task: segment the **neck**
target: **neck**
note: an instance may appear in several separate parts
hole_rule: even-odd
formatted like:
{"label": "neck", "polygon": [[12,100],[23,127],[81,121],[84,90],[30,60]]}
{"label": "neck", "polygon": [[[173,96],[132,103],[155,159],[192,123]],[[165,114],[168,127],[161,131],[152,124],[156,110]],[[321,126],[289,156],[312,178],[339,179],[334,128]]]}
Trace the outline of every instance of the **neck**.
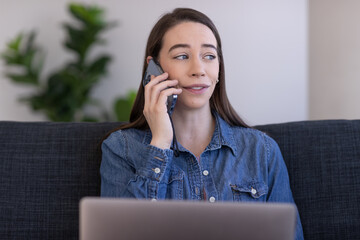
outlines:
{"label": "neck", "polygon": [[184,111],[178,110],[174,112],[172,117],[177,138],[178,142],[183,146],[190,151],[198,158],[208,145],[210,143],[215,127],[215,120],[211,113],[210,108],[207,109],[198,110],[190,111]]}

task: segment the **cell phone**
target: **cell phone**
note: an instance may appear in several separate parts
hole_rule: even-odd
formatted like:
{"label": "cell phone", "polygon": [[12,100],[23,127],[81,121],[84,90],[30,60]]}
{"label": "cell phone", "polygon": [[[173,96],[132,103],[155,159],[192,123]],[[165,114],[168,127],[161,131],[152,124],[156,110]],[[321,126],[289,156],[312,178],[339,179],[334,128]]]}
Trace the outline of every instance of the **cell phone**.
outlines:
{"label": "cell phone", "polygon": [[[164,73],[164,72],[159,63],[153,58],[152,57],[149,61],[147,68],[144,75],[143,82],[143,86],[144,86],[150,82],[151,78],[152,75],[156,76],[155,77],[160,75]],[[174,109],[177,99],[177,95],[172,95],[168,97],[167,102],[167,110],[169,115],[171,115]]]}

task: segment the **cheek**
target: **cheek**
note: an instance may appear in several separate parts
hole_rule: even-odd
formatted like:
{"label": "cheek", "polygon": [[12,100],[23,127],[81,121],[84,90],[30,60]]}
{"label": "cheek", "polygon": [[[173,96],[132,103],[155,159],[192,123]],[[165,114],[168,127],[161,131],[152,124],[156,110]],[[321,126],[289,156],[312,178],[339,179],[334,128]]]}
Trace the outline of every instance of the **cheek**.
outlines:
{"label": "cheek", "polygon": [[162,69],[163,69],[163,71],[168,73],[169,75],[170,76],[171,76],[172,70],[171,65],[167,62],[169,61],[164,60],[165,58],[160,56],[159,60],[158,60]]}
{"label": "cheek", "polygon": [[175,68],[166,62],[160,62],[160,64],[164,72],[167,72],[169,74],[169,78],[167,79],[176,79],[175,77],[177,76],[176,69],[177,68]]}
{"label": "cheek", "polygon": [[213,84],[216,84],[217,81],[219,76],[219,67],[215,67],[211,69],[208,74],[210,79],[211,79]]}
{"label": "cheek", "polygon": [[173,80],[178,80],[180,83],[180,78],[182,75],[181,71],[178,71],[180,70],[174,67],[170,68],[172,67],[168,68],[166,68],[166,70],[164,69],[169,75],[168,79]]}

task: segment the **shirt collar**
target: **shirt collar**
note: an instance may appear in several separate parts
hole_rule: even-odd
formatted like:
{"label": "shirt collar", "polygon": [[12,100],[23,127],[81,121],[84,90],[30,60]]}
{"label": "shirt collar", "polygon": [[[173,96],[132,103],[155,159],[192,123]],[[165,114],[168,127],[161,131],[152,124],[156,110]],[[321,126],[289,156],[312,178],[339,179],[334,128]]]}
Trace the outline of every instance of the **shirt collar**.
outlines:
{"label": "shirt collar", "polygon": [[[221,118],[217,112],[214,112],[213,116],[214,115],[216,123],[214,132],[211,140],[205,151],[209,151],[219,149],[223,146],[227,146],[231,149],[233,154],[236,155],[237,150],[234,138],[234,131],[233,129],[226,121]],[[145,143],[149,144],[151,140],[152,136],[149,128],[146,132],[144,139],[144,143]],[[183,151],[181,152],[187,151],[179,142],[179,151]]]}
{"label": "shirt collar", "polygon": [[214,114],[216,122],[214,133],[212,139],[209,144],[206,150],[213,150],[221,148],[222,146],[226,146],[230,148],[235,156],[236,154],[236,147],[234,137],[234,131],[232,127],[224,120],[223,120],[217,112],[214,112]]}

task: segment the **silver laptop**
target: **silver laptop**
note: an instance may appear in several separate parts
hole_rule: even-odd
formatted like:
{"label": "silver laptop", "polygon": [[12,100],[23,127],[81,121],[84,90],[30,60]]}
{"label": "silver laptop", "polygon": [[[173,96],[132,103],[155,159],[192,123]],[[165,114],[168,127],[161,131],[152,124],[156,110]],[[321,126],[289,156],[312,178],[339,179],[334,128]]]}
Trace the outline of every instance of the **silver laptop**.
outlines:
{"label": "silver laptop", "polygon": [[185,201],[155,201],[127,199],[116,199],[93,197],[82,198],[80,205],[80,240],[111,240],[115,239],[126,240],[190,240],[194,239],[215,240],[230,240],[234,239],[259,240],[287,240],[294,239],[296,216],[295,206],[290,204],[250,203],[240,203],[220,202],[216,203]]}

